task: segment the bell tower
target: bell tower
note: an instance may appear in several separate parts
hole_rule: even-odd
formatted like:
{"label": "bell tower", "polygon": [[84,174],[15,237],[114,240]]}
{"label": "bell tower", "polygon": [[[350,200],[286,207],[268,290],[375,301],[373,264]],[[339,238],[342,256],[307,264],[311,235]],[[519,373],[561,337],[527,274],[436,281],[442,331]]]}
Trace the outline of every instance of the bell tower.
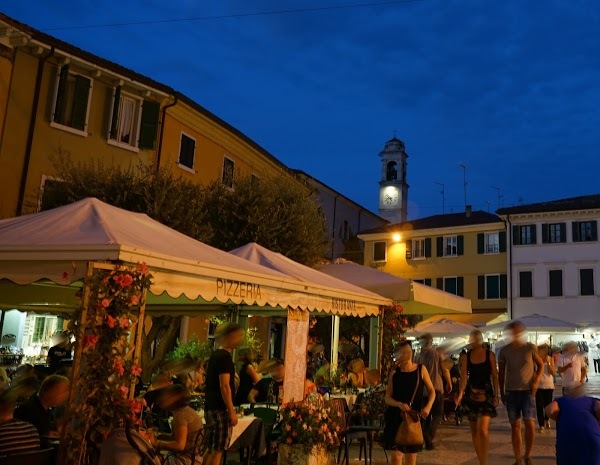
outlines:
{"label": "bell tower", "polygon": [[407,220],[407,194],[409,186],[406,181],[407,163],[408,154],[405,151],[405,146],[403,142],[395,137],[385,143],[384,150],[379,153],[381,161],[382,174],[380,182],[379,215],[393,223],[399,223]]}

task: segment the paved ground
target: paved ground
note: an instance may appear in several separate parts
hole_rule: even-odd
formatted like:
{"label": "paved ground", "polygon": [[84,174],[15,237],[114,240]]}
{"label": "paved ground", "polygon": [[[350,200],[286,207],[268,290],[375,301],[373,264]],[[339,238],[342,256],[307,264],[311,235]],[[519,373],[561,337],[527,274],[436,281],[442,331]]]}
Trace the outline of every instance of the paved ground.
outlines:
{"label": "paved ground", "polygon": [[[436,441],[436,449],[432,451],[424,451],[418,455],[418,465],[440,465],[444,464],[461,465],[479,465],[472,445],[468,422],[455,427],[453,419],[442,426],[439,431],[439,437]],[[510,434],[510,427],[504,407],[501,405],[498,411],[498,416],[492,420],[490,430],[490,460],[489,465],[511,465],[515,462],[512,450]],[[537,434],[532,456],[534,465],[555,465],[555,431],[553,429],[542,434]],[[592,373],[589,377],[588,390],[589,395],[600,397],[600,375]],[[386,460],[382,449],[378,448],[373,452],[373,463],[379,465],[385,464]],[[357,459],[352,461],[354,465],[358,465],[358,449],[353,449],[350,456]],[[560,396],[560,388],[555,391],[555,396]]]}

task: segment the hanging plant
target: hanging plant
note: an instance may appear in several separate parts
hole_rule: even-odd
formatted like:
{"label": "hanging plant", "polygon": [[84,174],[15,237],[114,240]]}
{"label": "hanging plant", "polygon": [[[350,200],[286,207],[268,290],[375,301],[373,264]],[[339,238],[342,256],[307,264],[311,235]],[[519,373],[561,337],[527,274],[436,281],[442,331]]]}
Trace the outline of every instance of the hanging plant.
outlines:
{"label": "hanging plant", "polygon": [[382,379],[386,379],[393,365],[392,356],[399,342],[405,339],[404,335],[406,331],[413,327],[423,319],[420,315],[408,315],[403,313],[403,307],[400,305],[389,306],[384,308],[384,313],[381,330],[383,335],[382,338],[381,364],[382,370]]}
{"label": "hanging plant", "polygon": [[136,268],[115,267],[111,270],[95,269],[90,280],[86,284],[89,288],[89,303],[86,313],[81,308],[72,320],[70,330],[83,337],[75,343],[81,346],[80,372],[76,381],[76,397],[70,413],[70,426],[64,450],[67,455],[66,464],[89,465],[102,442],[114,428],[122,427],[127,421],[139,425],[143,406],[142,402],[134,399],[132,389],[142,370],[137,360],[132,357],[135,338],[130,329],[137,323],[145,294],[151,283],[151,277],[147,265],[143,263]]}

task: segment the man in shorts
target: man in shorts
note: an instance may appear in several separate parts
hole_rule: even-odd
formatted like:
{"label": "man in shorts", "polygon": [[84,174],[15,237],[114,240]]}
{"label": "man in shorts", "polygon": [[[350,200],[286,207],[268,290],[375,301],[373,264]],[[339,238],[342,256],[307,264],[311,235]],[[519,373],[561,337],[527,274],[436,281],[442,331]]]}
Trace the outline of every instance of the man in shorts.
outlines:
{"label": "man in shorts", "polygon": [[215,339],[219,347],[211,356],[208,363],[206,375],[205,394],[206,426],[211,432],[209,447],[203,461],[204,465],[220,465],[223,453],[228,448],[232,428],[239,422],[233,401],[235,392],[235,367],[231,353],[236,348],[244,341],[244,330],[240,325],[233,323],[225,323],[216,328]]}
{"label": "man in shorts", "polygon": [[515,465],[523,465],[522,458],[522,448],[521,428],[522,419],[525,424],[525,446],[524,465],[532,465],[531,453],[535,437],[535,427],[537,418],[535,396],[543,370],[543,363],[537,352],[537,347],[533,344],[527,342],[526,326],[519,321],[513,321],[505,328],[511,337],[511,342],[500,350],[498,362],[499,368],[499,383],[501,399],[506,406],[512,433],[512,443],[514,455],[516,460]]}

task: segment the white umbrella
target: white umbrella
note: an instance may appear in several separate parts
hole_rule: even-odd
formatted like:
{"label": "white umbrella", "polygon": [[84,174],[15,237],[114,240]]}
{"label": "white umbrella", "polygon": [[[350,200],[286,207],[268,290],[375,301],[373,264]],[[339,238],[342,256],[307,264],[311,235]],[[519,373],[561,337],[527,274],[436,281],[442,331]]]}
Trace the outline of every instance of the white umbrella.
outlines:
{"label": "white umbrella", "polygon": [[431,335],[440,337],[447,336],[455,336],[466,335],[477,328],[473,326],[453,321],[445,318],[442,318],[438,320],[422,322],[415,326],[415,328],[407,334],[412,335],[416,335],[426,333],[430,333]]}
{"label": "white umbrella", "polygon": [[466,338],[462,337],[454,337],[448,338],[443,340],[436,348],[446,355],[453,355],[461,352],[467,346],[468,342]]}
{"label": "white umbrella", "polygon": [[482,330],[487,331],[503,331],[507,325],[515,321],[519,321],[524,324],[529,331],[542,332],[549,332],[553,333],[558,332],[573,332],[577,330],[577,325],[566,321],[552,318],[538,314],[533,314],[503,322],[483,327]]}
{"label": "white umbrella", "polygon": [[600,321],[594,321],[596,322],[587,323],[583,329],[583,331],[588,332],[600,332]]}

